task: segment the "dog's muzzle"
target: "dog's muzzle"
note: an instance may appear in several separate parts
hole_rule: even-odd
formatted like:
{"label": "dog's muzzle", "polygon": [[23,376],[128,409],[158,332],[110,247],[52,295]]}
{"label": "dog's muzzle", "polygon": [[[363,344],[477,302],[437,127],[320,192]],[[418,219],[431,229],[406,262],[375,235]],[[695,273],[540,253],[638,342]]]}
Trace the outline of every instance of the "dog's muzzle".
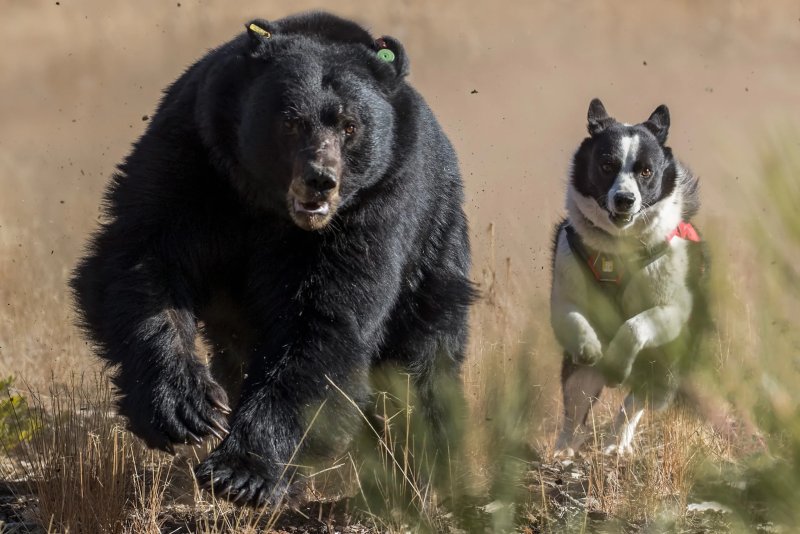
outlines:
{"label": "dog's muzzle", "polygon": [[634,193],[626,191],[619,191],[613,195],[611,205],[608,210],[611,221],[616,225],[621,227],[631,222],[636,213],[633,211],[636,201],[636,197]]}

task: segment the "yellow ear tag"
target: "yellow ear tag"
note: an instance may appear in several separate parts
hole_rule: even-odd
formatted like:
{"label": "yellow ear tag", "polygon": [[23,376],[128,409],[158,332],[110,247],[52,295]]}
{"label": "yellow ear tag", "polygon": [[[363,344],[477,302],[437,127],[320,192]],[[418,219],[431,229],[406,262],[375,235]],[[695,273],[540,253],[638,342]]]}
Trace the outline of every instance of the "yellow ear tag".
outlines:
{"label": "yellow ear tag", "polygon": [[271,37],[271,33],[253,23],[249,24],[249,29],[255,33],[260,35],[268,39]]}

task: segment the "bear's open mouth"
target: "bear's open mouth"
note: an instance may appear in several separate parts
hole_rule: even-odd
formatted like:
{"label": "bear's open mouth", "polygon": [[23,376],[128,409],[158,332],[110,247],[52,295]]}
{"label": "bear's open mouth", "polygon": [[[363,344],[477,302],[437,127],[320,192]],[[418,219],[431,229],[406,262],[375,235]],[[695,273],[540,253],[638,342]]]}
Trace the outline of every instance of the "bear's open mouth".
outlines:
{"label": "bear's open mouth", "polygon": [[287,202],[286,207],[293,222],[302,229],[313,231],[320,230],[328,224],[336,212],[339,202],[338,188],[328,191],[317,191],[302,184],[300,180],[294,179],[286,198]]}
{"label": "bear's open mouth", "polygon": [[311,201],[303,202],[296,198],[295,197],[293,205],[295,212],[311,215],[327,215],[330,210],[330,203],[327,201]]}
{"label": "bear's open mouth", "polygon": [[330,221],[336,211],[339,199],[338,194],[326,195],[322,195],[314,193],[310,194],[298,194],[294,191],[290,191],[287,200],[287,206],[291,219],[301,228],[312,231],[324,228]]}

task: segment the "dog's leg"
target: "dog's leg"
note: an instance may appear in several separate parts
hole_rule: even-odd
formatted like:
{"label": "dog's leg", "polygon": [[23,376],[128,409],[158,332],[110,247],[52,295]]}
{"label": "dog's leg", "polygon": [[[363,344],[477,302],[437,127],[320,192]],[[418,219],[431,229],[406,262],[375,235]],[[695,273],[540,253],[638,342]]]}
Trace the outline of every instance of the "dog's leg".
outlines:
{"label": "dog's leg", "polygon": [[569,355],[565,353],[562,368],[562,383],[564,407],[564,425],[556,443],[556,454],[569,456],[573,455],[575,450],[582,445],[591,434],[591,427],[587,423],[593,403],[599,396],[602,391],[605,382],[602,375],[596,368],[574,364]]}
{"label": "dog's leg", "polygon": [[604,453],[611,454],[627,455],[633,453],[633,441],[636,430],[646,408],[656,412],[662,412],[670,406],[675,396],[676,390],[676,383],[669,382],[655,387],[649,394],[639,391],[633,391],[628,394],[614,422],[614,442],[604,448]]}
{"label": "dog's leg", "polygon": [[610,454],[627,455],[633,452],[632,442],[635,435],[636,429],[644,413],[645,405],[643,401],[643,395],[631,391],[627,396],[615,420],[614,425],[613,443],[604,448],[604,454]]}
{"label": "dog's leg", "polygon": [[608,386],[617,386],[627,379],[631,372],[637,356],[642,350],[661,346],[676,339],[680,334],[688,319],[691,308],[691,297],[687,291],[681,303],[673,305],[656,306],[642,312],[628,320],[621,326],[610,343],[601,362],[607,379]]}

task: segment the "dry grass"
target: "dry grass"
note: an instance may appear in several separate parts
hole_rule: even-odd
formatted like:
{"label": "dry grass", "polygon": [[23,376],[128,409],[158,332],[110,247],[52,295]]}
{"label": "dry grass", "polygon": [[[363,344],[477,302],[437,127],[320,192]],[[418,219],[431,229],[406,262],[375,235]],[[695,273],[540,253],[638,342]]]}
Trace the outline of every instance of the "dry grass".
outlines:
{"label": "dry grass", "polygon": [[[475,335],[465,376],[471,419],[467,464],[471,479],[485,505],[491,500],[502,503],[486,512],[474,509],[477,519],[454,517],[439,504],[448,494],[436,493],[424,482],[433,462],[415,440],[413,395],[407,382],[377,396],[377,404],[385,422],[382,428],[368,427],[374,438],[371,450],[346,456],[310,475],[312,497],[330,502],[329,517],[342,497],[350,497],[347,513],[325,523],[325,506],[290,513],[289,524],[306,521],[304,528],[322,529],[324,525],[374,531],[446,531],[462,520],[498,531],[526,525],[543,532],[580,529],[601,517],[605,525],[683,525],[688,519],[686,509],[700,468],[715,464],[719,470],[736,461],[735,445],[692,413],[679,407],[645,420],[637,440],[639,450],[633,458],[607,457],[591,446],[581,457],[569,462],[551,461],[552,430],[558,423],[555,400],[543,398],[544,387],[535,383],[537,351],[545,350],[550,341],[541,341],[548,325],[541,316],[525,314],[513,284],[508,261],[502,275],[490,266],[483,271],[483,296],[473,317]],[[190,473],[200,451],[188,448],[173,459],[148,450],[122,428],[110,407],[110,393],[103,378],[95,382],[52,386],[46,394],[30,393],[41,432],[15,455],[17,472],[27,477],[37,498],[36,518],[50,532],[96,533],[115,532],[152,533],[183,531],[207,533],[281,531],[284,512],[280,510],[243,510],[198,491]],[[611,419],[622,396],[613,391],[599,402],[593,414],[599,436]]]}
{"label": "dry grass", "polygon": [[[638,441],[641,451],[632,459],[610,458],[591,448],[570,467],[550,460],[553,417],[543,415],[542,389],[533,382],[528,358],[539,348],[534,338],[547,324],[523,325],[532,320],[515,299],[510,277],[488,267],[484,272],[484,295],[473,318],[477,335],[470,360],[466,375],[472,421],[481,422],[470,427],[467,466],[483,505],[492,500],[506,503],[488,513],[473,509],[474,518],[455,518],[439,505],[448,493],[435,493],[425,482],[432,463],[415,441],[414,403],[408,380],[377,396],[376,407],[383,416],[383,427],[367,427],[374,440],[364,449],[340,459],[310,475],[311,497],[331,504],[290,513],[289,525],[306,522],[305,528],[347,527],[353,531],[445,531],[462,521],[499,531],[528,523],[549,532],[573,525],[569,514],[600,514],[607,520],[624,520],[626,524],[651,524],[665,515],[678,522],[684,518],[697,464],[712,457],[717,463],[730,461],[729,446],[693,415],[677,408],[644,423]],[[42,432],[15,455],[17,472],[29,478],[38,503],[35,513],[39,523],[51,532],[98,533],[112,532],[153,533],[183,531],[207,533],[281,531],[284,511],[240,509],[197,489],[190,471],[203,451],[186,447],[175,459],[146,449],[122,427],[110,408],[110,393],[102,377],[96,381],[52,386],[46,394],[30,393]],[[527,463],[538,458],[537,465],[576,474],[577,486],[554,493],[551,477]],[[621,395],[611,395],[596,407],[598,433],[611,418]],[[565,494],[579,506],[566,513],[558,498]],[[348,513],[333,514],[334,505],[349,496]],[[518,332],[535,332],[524,340]],[[518,502],[518,509],[505,505]]]}
{"label": "dry grass", "polygon": [[37,426],[41,429],[33,439],[21,445],[15,455],[17,471],[23,471],[37,499],[35,514],[40,524],[47,527],[48,531],[81,534],[131,532],[151,533],[160,532],[159,512],[169,483],[170,461],[162,455],[145,449],[141,443],[124,429],[124,422],[114,414],[111,392],[103,376],[89,382],[72,380],[69,384],[53,384],[46,394],[31,392]]}

